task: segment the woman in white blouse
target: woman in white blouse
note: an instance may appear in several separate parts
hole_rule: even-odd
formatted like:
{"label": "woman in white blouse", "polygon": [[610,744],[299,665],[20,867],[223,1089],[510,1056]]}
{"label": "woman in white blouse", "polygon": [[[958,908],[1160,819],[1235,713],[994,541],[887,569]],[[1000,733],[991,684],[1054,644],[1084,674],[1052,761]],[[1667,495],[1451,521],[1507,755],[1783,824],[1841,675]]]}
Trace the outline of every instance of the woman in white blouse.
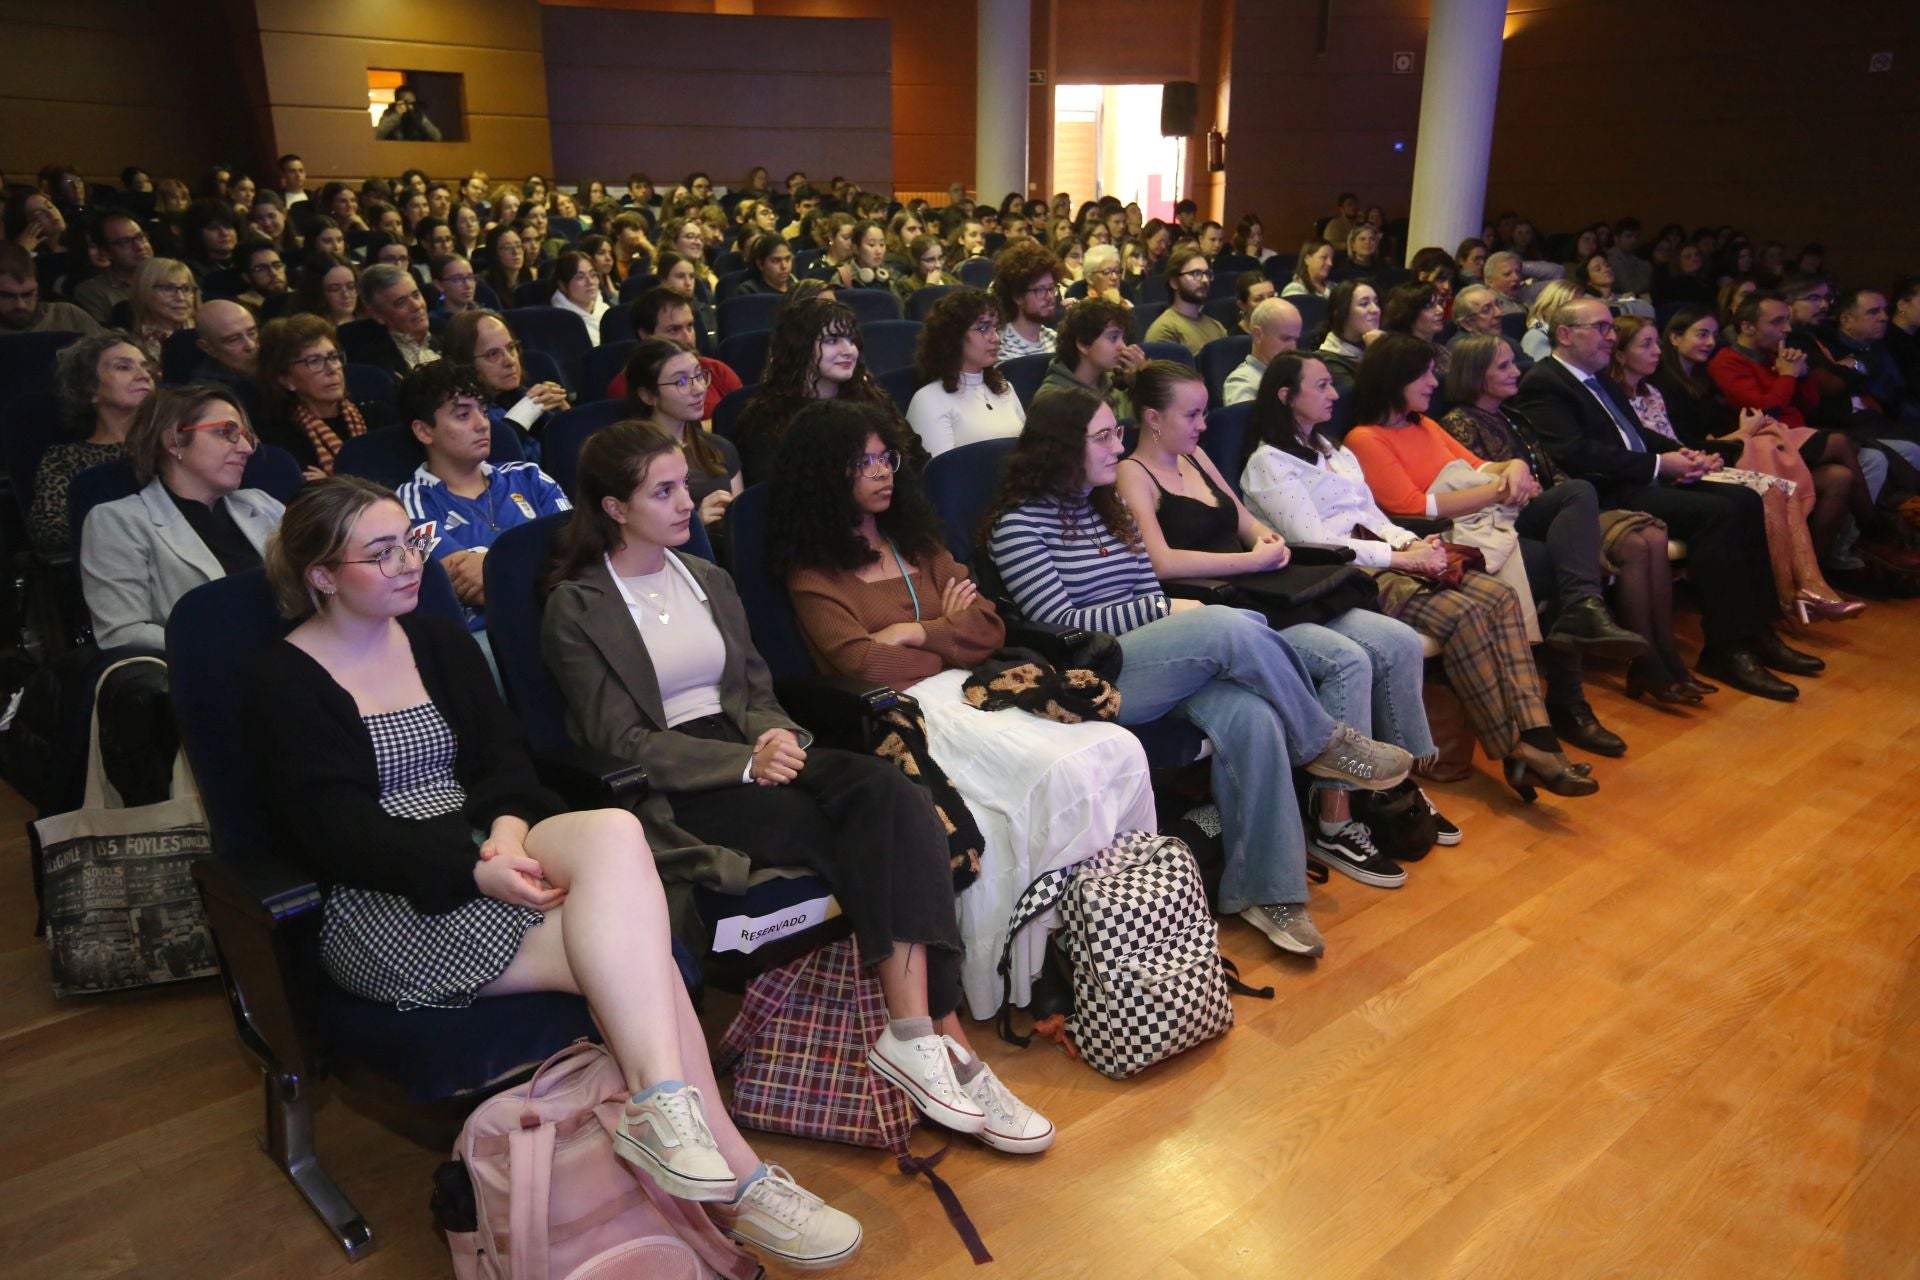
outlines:
{"label": "woman in white blouse", "polygon": [[1425,539],[1391,521],[1375,502],[1354,453],[1328,441],[1319,428],[1331,418],[1338,394],[1325,364],[1315,355],[1291,352],[1276,356],[1263,376],[1248,426],[1259,443],[1242,473],[1243,498],[1250,513],[1291,543],[1308,542],[1349,546],[1358,566],[1378,571],[1381,610],[1438,641],[1446,674],[1488,756],[1502,761],[1506,781],[1527,801],[1535,799],[1536,785],[1562,796],[1591,795],[1599,788],[1584,765],[1570,764],[1552,730],[1516,597],[1505,585],[1483,572],[1467,570],[1457,586],[1439,585],[1449,559],[1438,535]]}
{"label": "woman in white blouse", "polygon": [[1019,435],[1025,420],[1025,409],[996,365],[1000,345],[998,308],[990,294],[978,289],[960,289],[943,297],[927,316],[917,340],[916,363],[920,376],[926,380],[909,403],[907,418],[930,456],[984,439]]}
{"label": "woman in white blouse", "polygon": [[600,291],[600,278],[590,255],[575,250],[561,253],[554,265],[552,306],[580,317],[593,346],[600,345],[600,322],[610,309]]}

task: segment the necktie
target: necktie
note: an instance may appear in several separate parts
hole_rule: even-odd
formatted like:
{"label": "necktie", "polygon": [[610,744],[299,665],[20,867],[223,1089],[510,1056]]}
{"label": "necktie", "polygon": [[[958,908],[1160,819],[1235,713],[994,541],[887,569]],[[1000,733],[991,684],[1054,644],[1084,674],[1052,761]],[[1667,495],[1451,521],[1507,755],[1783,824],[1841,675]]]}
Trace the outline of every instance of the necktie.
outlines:
{"label": "necktie", "polygon": [[1602,405],[1615,424],[1629,450],[1638,453],[1645,452],[1645,446],[1638,433],[1627,419],[1611,396],[1607,394],[1593,375],[1589,375],[1583,379],[1586,386]]}

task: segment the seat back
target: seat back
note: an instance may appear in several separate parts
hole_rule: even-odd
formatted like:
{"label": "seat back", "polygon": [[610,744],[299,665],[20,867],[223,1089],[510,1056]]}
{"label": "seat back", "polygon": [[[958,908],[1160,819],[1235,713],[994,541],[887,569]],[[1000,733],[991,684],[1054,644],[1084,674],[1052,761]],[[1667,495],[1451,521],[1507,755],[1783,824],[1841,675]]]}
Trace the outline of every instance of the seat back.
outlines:
{"label": "seat back", "polygon": [[1328,299],[1323,295],[1302,294],[1287,298],[1301,315],[1303,337],[1321,327],[1325,322]]}
{"label": "seat back", "polygon": [[916,392],[923,383],[917,368],[905,367],[888,371],[877,376],[876,380],[894,401],[901,413],[905,414]]}
{"label": "seat back", "polygon": [[603,329],[603,342],[586,356],[581,363],[578,392],[583,402],[591,402],[607,397],[607,388],[622,371],[638,344],[637,340],[605,341]]}
{"label": "seat back", "polygon": [[1142,348],[1150,360],[1165,360],[1183,364],[1191,368],[1196,366],[1195,356],[1182,343],[1162,341],[1143,342]]}
{"label": "seat back", "polygon": [[184,385],[192,380],[193,372],[205,355],[198,346],[198,335],[195,329],[184,329],[171,334],[161,343],[161,380],[168,385]]}
{"label": "seat back", "polygon": [[1166,310],[1169,304],[1164,300],[1150,302],[1142,302],[1136,305],[1131,314],[1130,337],[1136,342],[1142,340],[1160,314]]}
{"label": "seat back", "polygon": [[[362,477],[395,489],[409,480],[426,459],[424,448],[407,425],[371,431],[345,441],[335,460],[335,473]],[[509,424],[497,421],[493,426],[490,459],[495,464],[521,461],[525,458],[517,435]]]}
{"label": "seat back", "polygon": [[899,299],[890,290],[875,288],[854,288],[836,291],[836,297],[851,308],[862,326],[885,321],[898,321],[904,317]]}
{"label": "seat back", "polygon": [[600,327],[601,347],[596,349],[604,349],[607,345],[637,340],[637,331],[631,310],[626,304],[616,304],[603,314]]}
{"label": "seat back", "polygon": [[718,333],[722,343],[736,334],[759,330],[771,330],[775,316],[784,299],[783,295],[767,293],[735,294],[727,297],[718,304],[717,313]]}
{"label": "seat back", "polygon": [[513,290],[514,304],[515,308],[526,308],[548,305],[554,291],[553,284],[543,279],[536,278],[521,282]]}
{"label": "seat back", "polygon": [[732,556],[731,572],[748,620],[753,641],[775,680],[800,680],[816,673],[783,581],[773,577],[767,568],[766,548],[770,510],[770,490],[767,484],[755,484],[734,499],[725,516]]}
{"label": "seat back", "polygon": [[711,416],[711,429],[717,434],[732,440],[737,419],[757,388],[755,384],[749,384],[724,396],[716,405]]}
{"label": "seat back", "polygon": [[1200,440],[1201,446],[1236,494],[1240,493],[1241,475],[1251,450],[1248,427],[1254,402],[1248,401],[1233,405],[1214,408],[1206,415],[1206,429]]}
{"label": "seat back", "polygon": [[920,322],[904,320],[886,320],[860,325],[860,340],[863,356],[869,370],[876,374],[913,366],[918,337],[921,327]]}
{"label": "seat back", "polygon": [[30,509],[36,476],[43,455],[51,447],[69,437],[62,424],[55,395],[49,382],[4,389],[5,399],[0,405],[0,458],[21,515],[25,519]]}
{"label": "seat back", "polygon": [[766,328],[732,334],[720,342],[716,357],[735,372],[746,386],[756,385],[762,378],[766,363],[771,334]]}
{"label": "seat back", "polygon": [[514,336],[524,347],[550,356],[563,374],[577,365],[594,347],[583,319],[574,313],[549,306],[529,306],[509,309],[502,316]]}
{"label": "seat back", "polygon": [[1170,302],[1170,293],[1164,274],[1156,274],[1141,276],[1135,288],[1134,301],[1138,304],[1158,304],[1163,306]]}
{"label": "seat back", "polygon": [[570,497],[574,495],[579,451],[593,433],[626,418],[627,410],[626,401],[608,399],[586,403],[551,416],[544,428],[541,467]]}
{"label": "seat back", "polygon": [[906,312],[906,318],[918,321],[924,321],[927,315],[941,298],[961,287],[956,285],[934,285],[924,287],[914,292],[909,300]]}
{"label": "seat back", "polygon": [[1231,280],[1248,270],[1258,270],[1262,267],[1259,260],[1249,255],[1230,252],[1225,252],[1216,257],[1213,266],[1217,280],[1221,275]]}
{"label": "seat back", "polygon": [[0,335],[0,392],[12,392],[21,388],[44,387],[50,389],[58,352],[79,339],[80,333],[64,331],[39,331]]}
{"label": "seat back", "polygon": [[347,395],[357,404],[378,403],[397,408],[397,381],[391,372],[381,366],[348,362],[344,367]]}
{"label": "seat back", "polygon": [[1029,408],[1055,357],[1046,353],[1035,353],[1002,362],[998,367],[1009,383],[1023,406]]}
{"label": "seat back", "polygon": [[1196,365],[1206,383],[1210,405],[1216,407],[1222,405],[1225,379],[1251,354],[1252,336],[1244,334],[1231,334],[1204,345],[1197,358]]}
{"label": "seat back", "polygon": [[634,301],[657,284],[657,277],[651,274],[640,273],[630,275],[622,281],[617,295],[620,304],[624,305]]}
{"label": "seat back", "polygon": [[[742,285],[754,274],[750,269],[743,267],[729,271],[718,272],[713,292],[716,303],[723,302],[733,296]],[[626,296],[623,289],[623,298]],[[634,296],[639,296],[637,291]]]}
{"label": "seat back", "polygon": [[1212,297],[1202,308],[1202,314],[1218,321],[1232,334],[1238,331],[1240,314],[1238,298],[1232,295]]}
{"label": "seat back", "polygon": [[971,563],[977,526],[996,492],[1002,472],[1017,443],[1015,438],[995,438],[963,445],[932,458],[925,471],[924,490],[937,515],[950,551],[962,563]]}
{"label": "seat back", "polygon": [[962,262],[954,273],[965,285],[978,289],[985,289],[989,287],[993,278],[994,270],[992,259],[987,258],[974,258]]}
{"label": "seat back", "polygon": [[[244,678],[255,654],[294,626],[279,616],[263,570],[255,569],[214,580],[190,591],[177,602],[165,626],[171,697],[181,738],[203,800],[217,856],[240,862],[274,848],[261,800],[261,784],[243,722],[248,681]],[[449,579],[436,562],[427,563],[417,607],[422,611],[458,621],[463,616]]]}
{"label": "seat back", "polygon": [[1503,335],[1516,344],[1520,342],[1526,333],[1527,317],[1522,313],[1502,315],[1500,322]]}

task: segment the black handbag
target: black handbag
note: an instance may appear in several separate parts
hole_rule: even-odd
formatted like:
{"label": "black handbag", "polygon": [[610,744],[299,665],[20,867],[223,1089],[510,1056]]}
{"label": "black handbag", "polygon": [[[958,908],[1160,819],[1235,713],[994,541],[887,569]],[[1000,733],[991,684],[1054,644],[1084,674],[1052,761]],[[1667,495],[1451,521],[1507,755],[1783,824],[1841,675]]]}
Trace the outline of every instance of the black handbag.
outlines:
{"label": "black handbag", "polygon": [[1351,610],[1377,607],[1378,589],[1373,576],[1349,564],[1327,565],[1296,565],[1227,578],[1228,598],[1224,603],[1261,612],[1275,630],[1305,623],[1324,623]]}

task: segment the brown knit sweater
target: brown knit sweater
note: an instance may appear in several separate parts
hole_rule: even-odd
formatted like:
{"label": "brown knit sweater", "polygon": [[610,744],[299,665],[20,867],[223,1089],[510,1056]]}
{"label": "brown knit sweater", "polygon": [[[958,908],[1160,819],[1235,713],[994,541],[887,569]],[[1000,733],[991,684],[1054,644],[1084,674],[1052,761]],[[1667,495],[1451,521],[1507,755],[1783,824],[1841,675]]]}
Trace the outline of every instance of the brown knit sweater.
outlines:
{"label": "brown knit sweater", "polygon": [[873,635],[891,624],[914,621],[914,605],[905,580],[899,577],[864,583],[852,572],[831,573],[814,569],[797,570],[789,576],[788,587],[800,625],[817,664],[834,673],[903,687],[952,667],[971,668],[1005,643],[1005,628],[992,603],[983,598],[955,617],[939,616],[946,583],[968,573],[945,550],[911,562],[927,643],[919,648],[875,642]]}

